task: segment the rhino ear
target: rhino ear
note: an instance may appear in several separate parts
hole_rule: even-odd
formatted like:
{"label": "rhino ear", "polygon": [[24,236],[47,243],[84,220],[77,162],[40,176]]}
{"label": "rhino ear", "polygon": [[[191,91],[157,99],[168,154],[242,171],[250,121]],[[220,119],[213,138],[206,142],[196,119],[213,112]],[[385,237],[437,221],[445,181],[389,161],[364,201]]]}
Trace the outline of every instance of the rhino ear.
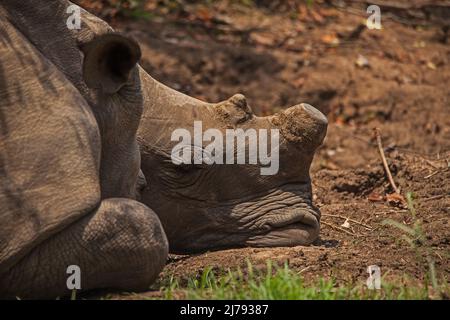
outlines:
{"label": "rhino ear", "polygon": [[96,37],[96,38],[80,47],[84,54],[83,69],[83,77],[86,84],[91,88],[97,88],[101,89],[106,93],[112,94],[118,92],[123,85],[128,81],[131,72],[141,57],[141,51],[139,46],[136,41],[117,33],[111,33]]}

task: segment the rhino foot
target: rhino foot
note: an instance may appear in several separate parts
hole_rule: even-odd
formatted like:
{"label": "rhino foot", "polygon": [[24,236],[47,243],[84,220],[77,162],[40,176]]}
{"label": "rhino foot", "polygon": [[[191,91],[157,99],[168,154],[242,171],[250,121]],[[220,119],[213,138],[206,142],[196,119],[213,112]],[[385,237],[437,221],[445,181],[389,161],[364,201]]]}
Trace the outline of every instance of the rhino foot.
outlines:
{"label": "rhino foot", "polygon": [[68,266],[75,265],[80,269],[81,291],[102,288],[111,288],[132,291],[141,291],[147,289],[151,283],[155,280],[165,264],[168,252],[168,245],[166,237],[157,216],[146,206],[136,201],[118,198],[114,198],[103,201],[98,209],[93,213],[74,223],[65,230],[46,240],[25,257],[21,261],[0,277],[0,297],[13,298],[48,298],[52,299],[70,294],[66,283],[71,274],[67,274]]}

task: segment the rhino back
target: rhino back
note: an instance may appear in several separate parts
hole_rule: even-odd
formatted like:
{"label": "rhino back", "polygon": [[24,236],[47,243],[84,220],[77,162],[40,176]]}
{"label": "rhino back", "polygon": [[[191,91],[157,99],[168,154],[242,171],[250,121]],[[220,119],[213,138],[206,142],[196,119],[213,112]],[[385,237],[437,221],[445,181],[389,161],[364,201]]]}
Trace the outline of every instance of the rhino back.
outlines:
{"label": "rhino back", "polygon": [[[140,157],[136,140],[136,134],[143,108],[143,102],[139,76],[133,73],[124,89],[116,93],[106,93],[94,86],[88,86],[85,81],[84,64],[85,55],[84,50],[94,39],[114,31],[107,23],[91,14],[67,0],[30,0],[26,1],[8,0],[2,0],[0,6],[4,8],[15,27],[71,82],[87,102],[95,117],[101,135],[101,153],[100,180],[102,197],[134,197]],[[67,22],[70,16],[70,9],[76,7],[80,12],[81,23],[79,29],[68,29]],[[107,53],[103,53],[103,59]]]}
{"label": "rhino back", "polygon": [[16,27],[7,20],[5,10],[0,7],[0,273],[8,269],[37,245],[86,214],[100,203],[100,191],[98,174],[101,148],[99,130],[94,116],[85,99],[57,67],[42,55]]}
{"label": "rhino back", "polygon": [[68,29],[67,22],[70,15],[67,11],[74,4],[66,0],[30,0],[26,1],[8,0],[3,0],[1,5],[5,10],[7,17],[16,28],[22,33],[24,37],[40,51],[52,64],[66,76],[83,96],[87,101],[93,110],[95,115],[98,116],[96,110],[99,100],[95,93],[87,87],[83,79],[82,72],[82,64],[83,56],[79,47],[90,41],[97,35],[114,31],[107,23],[91,14],[79,7],[81,15],[81,29]]}

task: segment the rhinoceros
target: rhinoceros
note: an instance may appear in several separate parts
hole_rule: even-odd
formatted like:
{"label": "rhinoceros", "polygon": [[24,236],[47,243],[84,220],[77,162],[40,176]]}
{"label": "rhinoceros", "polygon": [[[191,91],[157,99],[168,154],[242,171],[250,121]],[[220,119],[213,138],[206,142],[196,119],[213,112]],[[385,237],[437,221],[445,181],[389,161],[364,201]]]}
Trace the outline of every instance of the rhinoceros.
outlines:
{"label": "rhinoceros", "polygon": [[[70,1],[60,0],[18,2],[14,0],[5,0],[0,6],[0,296],[51,297],[67,294],[67,266],[78,265],[81,271],[81,290],[110,287],[127,290],[146,289],[163,267],[169,250],[174,253],[186,253],[242,246],[283,246],[308,245],[317,239],[320,227],[320,211],[313,205],[309,170],[315,151],[325,138],[328,120],[321,112],[307,104],[301,104],[269,117],[256,117],[243,95],[237,94],[220,103],[206,103],[183,94],[156,81],[139,66],[140,49],[135,41],[115,31],[103,21],[81,9],[81,28],[72,30],[66,25]],[[200,123],[204,130],[212,129],[226,136],[228,130],[278,130],[275,148],[265,146],[278,154],[279,162],[274,174],[262,174],[267,162],[214,164],[174,162],[173,152],[178,143],[172,136],[178,129],[195,135],[195,123]],[[186,143],[208,155],[206,141]],[[236,144],[230,152],[236,155],[240,152]],[[251,143],[244,139],[245,147]]]}

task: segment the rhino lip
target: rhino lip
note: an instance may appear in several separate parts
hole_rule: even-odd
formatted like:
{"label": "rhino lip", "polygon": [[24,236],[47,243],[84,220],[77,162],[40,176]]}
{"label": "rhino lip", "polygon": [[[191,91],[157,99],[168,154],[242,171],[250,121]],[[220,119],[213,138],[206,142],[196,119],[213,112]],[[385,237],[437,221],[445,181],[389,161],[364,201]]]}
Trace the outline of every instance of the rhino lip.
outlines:
{"label": "rhino lip", "polygon": [[288,219],[283,219],[276,221],[268,222],[266,225],[269,230],[280,230],[297,228],[302,227],[308,227],[313,228],[318,227],[320,219],[320,215],[318,211],[310,209],[303,208],[301,209],[295,209],[295,215]]}
{"label": "rhino lip", "polygon": [[274,223],[266,223],[264,231],[247,239],[246,244],[251,246],[262,247],[287,246],[308,245],[317,239],[320,227],[319,218],[320,214],[311,209],[301,208],[303,209],[299,209],[301,214],[297,214],[290,219]]}

